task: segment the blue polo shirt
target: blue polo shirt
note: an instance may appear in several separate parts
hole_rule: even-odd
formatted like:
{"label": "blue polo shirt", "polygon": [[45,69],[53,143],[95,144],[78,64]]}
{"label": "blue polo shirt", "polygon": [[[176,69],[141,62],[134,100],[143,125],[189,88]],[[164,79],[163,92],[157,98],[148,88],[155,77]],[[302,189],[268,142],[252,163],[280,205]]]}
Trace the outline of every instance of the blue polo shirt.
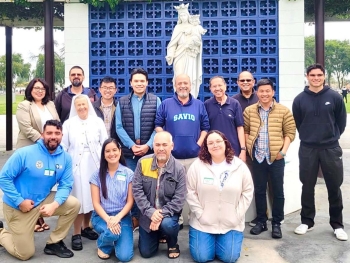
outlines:
{"label": "blue polo shirt", "polygon": [[218,130],[224,133],[230,142],[235,152],[235,156],[239,156],[241,150],[237,132],[237,127],[244,126],[244,121],[241,107],[238,101],[235,99],[226,95],[228,100],[222,105],[213,97],[209,99],[204,102],[209,118],[210,126],[210,130]]}

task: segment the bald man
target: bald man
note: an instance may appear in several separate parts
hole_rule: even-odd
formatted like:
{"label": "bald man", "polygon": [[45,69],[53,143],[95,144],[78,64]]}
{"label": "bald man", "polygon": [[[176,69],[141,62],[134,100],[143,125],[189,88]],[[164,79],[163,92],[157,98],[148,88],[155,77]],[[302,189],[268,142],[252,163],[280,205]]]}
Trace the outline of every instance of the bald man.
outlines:
{"label": "bald man", "polygon": [[172,98],[167,99],[162,102],[157,111],[155,122],[155,129],[157,132],[165,130],[169,132],[174,137],[174,148],[172,152],[173,156],[181,162],[185,167],[187,172],[189,167],[198,155],[200,147],[207,133],[210,128],[208,115],[203,102],[192,97],[190,93],[191,89],[191,84],[189,76],[182,73],[175,78],[175,89],[176,91]]}
{"label": "bald man", "polygon": [[237,84],[241,91],[232,97],[238,100],[242,108],[242,112],[244,112],[245,108],[249,106],[258,102],[258,98],[254,90],[255,80],[252,74],[248,71],[242,71],[238,76],[237,80]]}
{"label": "bald man", "polygon": [[179,225],[178,221],[185,201],[186,191],[186,176],[184,166],[174,158],[171,153],[174,145],[171,134],[165,131],[161,131],[155,135],[153,143],[154,154],[147,155],[141,158],[138,163],[134,174],[133,183],[133,192],[134,198],[141,212],[139,223],[140,223],[139,234],[139,248],[141,256],[145,258],[152,257],[158,251],[159,241],[165,234],[165,239],[168,244],[168,258],[176,258],[180,256],[180,252],[178,242]]}

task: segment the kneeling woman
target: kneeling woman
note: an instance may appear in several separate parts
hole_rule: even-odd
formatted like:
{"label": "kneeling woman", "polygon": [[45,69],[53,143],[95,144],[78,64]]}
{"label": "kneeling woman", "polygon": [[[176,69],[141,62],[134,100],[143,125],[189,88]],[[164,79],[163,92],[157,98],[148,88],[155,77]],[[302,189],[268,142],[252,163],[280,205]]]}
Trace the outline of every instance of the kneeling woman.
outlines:
{"label": "kneeling woman", "polygon": [[132,187],[131,183],[133,178],[133,173],[126,165],[124,157],[121,151],[121,147],[115,139],[109,138],[104,143],[102,147],[100,168],[97,172],[93,174],[90,180],[92,201],[93,202],[94,210],[91,221],[94,229],[100,234],[97,240],[98,256],[101,259],[108,259],[113,250],[115,250],[115,254],[118,259],[123,262],[131,261],[133,254],[133,236],[132,223],[130,213],[131,208],[133,204]]}
{"label": "kneeling woman", "polygon": [[230,143],[222,132],[214,130],[209,132],[205,138],[200,151],[199,157],[191,166],[187,174],[187,195],[186,199],[189,205],[190,213],[189,245],[191,255],[194,261],[199,262],[205,262],[214,260],[215,256],[223,262],[234,262],[239,258],[243,239],[243,232],[245,225],[245,214],[252,200],[254,188],[250,172],[245,163],[235,156]]}

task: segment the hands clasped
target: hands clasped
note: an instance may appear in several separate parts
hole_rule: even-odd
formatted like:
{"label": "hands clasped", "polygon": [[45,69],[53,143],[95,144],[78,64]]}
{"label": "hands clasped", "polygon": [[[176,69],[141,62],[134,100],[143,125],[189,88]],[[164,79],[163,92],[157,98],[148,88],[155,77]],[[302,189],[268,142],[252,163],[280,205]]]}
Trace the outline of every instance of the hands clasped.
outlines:
{"label": "hands clasped", "polygon": [[111,216],[109,219],[108,223],[107,221],[107,229],[109,229],[113,234],[120,235],[121,233],[120,218],[117,216]]}

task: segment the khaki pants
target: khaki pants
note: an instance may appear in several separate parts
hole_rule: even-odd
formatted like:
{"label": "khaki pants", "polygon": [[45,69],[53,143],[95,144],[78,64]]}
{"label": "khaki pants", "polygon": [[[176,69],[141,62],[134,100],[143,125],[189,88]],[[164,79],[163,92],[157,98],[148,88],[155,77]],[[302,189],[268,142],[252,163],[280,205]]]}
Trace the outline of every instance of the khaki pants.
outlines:
{"label": "khaki pants", "polygon": [[[56,192],[51,192],[42,203],[28,212],[24,213],[5,204],[3,204],[3,212],[9,231],[4,228],[0,230],[0,244],[13,256],[22,260],[26,260],[32,257],[35,253],[34,234],[34,229],[36,222],[40,215],[39,208],[40,210],[41,205],[53,203]],[[74,196],[69,196],[63,204],[57,208],[53,216],[59,216],[57,223],[56,229],[52,231],[47,242],[47,244],[57,243],[66,237],[71,226],[77,215],[80,208],[80,203]]]}
{"label": "khaki pants", "polygon": [[[182,211],[182,215],[179,218],[179,224],[181,224],[188,225],[189,213],[189,207],[186,201],[185,200],[184,206]],[[192,158],[188,159],[176,159],[185,167],[186,173],[186,175],[189,169],[189,168],[192,164],[197,158]]]}

